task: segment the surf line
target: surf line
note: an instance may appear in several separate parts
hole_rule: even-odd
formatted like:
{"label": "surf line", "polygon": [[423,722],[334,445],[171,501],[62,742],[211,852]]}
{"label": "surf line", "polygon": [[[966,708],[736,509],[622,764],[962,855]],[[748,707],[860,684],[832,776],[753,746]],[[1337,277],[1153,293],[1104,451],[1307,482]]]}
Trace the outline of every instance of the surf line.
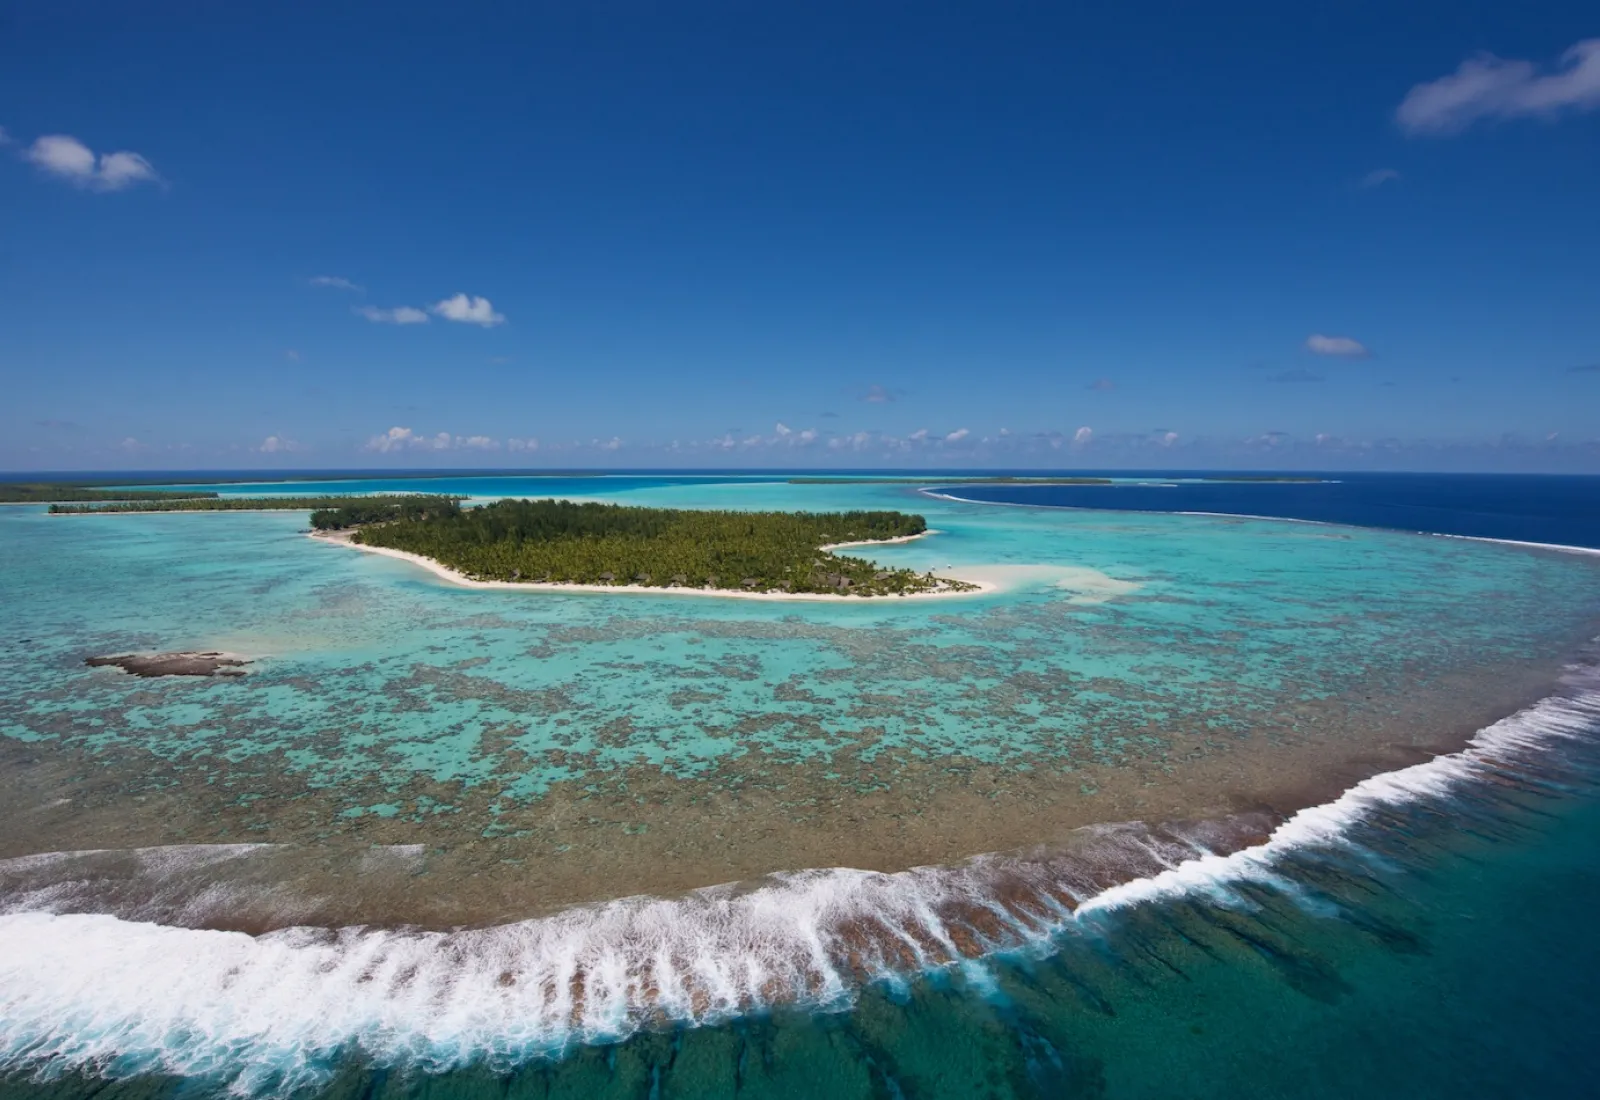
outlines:
{"label": "surf line", "polygon": [[285,1094],[326,1080],[340,1059],[358,1046],[373,1063],[445,1070],[484,1060],[556,1057],[573,1044],[619,1040],[663,1017],[691,1025],[710,1024],[773,1004],[845,1006],[871,981],[902,982],[911,975],[1010,950],[1049,950],[1057,935],[1110,919],[1120,909],[1196,892],[1222,898],[1244,881],[1293,886],[1282,863],[1293,853],[1332,847],[1358,850],[1357,828],[1388,809],[1539,771],[1560,741],[1594,745],[1600,730],[1600,668],[1573,665],[1555,693],[1479,731],[1463,750],[1362,781],[1330,802],[1296,812],[1256,844],[1215,855],[1198,839],[1143,830],[1102,830],[1107,844],[1145,862],[1148,873],[1099,887],[1072,883],[1065,866],[990,855],[956,867],[920,868],[890,874],[838,868],[776,874],[755,888],[713,887],[676,899],[633,897],[499,927],[451,932],[293,928],[260,936],[162,926],[97,914],[12,911],[0,917],[0,1069],[161,1070],[196,1078],[224,1074],[237,1092]]}

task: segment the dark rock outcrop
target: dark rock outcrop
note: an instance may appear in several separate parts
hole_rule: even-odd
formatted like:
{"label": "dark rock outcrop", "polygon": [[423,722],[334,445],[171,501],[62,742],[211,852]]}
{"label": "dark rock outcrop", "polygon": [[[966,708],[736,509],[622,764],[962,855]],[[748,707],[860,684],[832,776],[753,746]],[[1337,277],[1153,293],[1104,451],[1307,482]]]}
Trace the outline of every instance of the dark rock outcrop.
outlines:
{"label": "dark rock outcrop", "polygon": [[88,657],[84,663],[92,667],[115,666],[135,676],[150,678],[169,676],[231,677],[246,675],[245,666],[251,662],[247,659],[216,651],[146,654],[125,654]]}

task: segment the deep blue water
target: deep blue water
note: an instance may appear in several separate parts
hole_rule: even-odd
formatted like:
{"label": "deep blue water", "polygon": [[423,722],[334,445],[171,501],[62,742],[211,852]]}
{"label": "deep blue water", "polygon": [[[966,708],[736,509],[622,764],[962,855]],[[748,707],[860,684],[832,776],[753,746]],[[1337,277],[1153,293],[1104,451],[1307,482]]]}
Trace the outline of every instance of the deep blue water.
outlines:
{"label": "deep blue water", "polygon": [[1134,485],[956,485],[939,491],[966,500],[1041,506],[1167,512],[1206,512],[1286,518],[1361,526],[1600,548],[1600,476],[1444,474],[1328,474],[1327,481],[1307,483],[1177,481]]}

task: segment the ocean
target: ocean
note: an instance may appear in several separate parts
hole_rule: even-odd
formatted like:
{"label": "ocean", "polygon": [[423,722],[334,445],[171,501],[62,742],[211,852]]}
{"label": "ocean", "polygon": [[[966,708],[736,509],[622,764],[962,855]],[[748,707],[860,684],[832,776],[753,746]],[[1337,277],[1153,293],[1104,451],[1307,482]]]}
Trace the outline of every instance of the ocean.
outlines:
{"label": "ocean", "polygon": [[1032,506],[1103,508],[1138,511],[1246,514],[1338,524],[1594,548],[1600,545],[1600,520],[1595,477],[1558,475],[1383,474],[1347,473],[1332,475],[1304,475],[1317,481],[1216,482],[1195,480],[1194,475],[1142,475],[1140,481],[1101,486],[1045,485],[959,486],[945,490],[964,499]]}
{"label": "ocean", "polygon": [[[50,517],[31,507],[0,509],[0,785],[0,1095],[378,1095],[711,1097],[1558,1096],[1589,1093],[1597,961],[1587,927],[1599,896],[1600,556],[1507,543],[1600,548],[1600,479],[1331,475],[1321,483],[1200,482],[1148,473],[1110,486],[803,484],[759,476],[393,479],[353,487],[594,498],[693,507],[922,510],[939,535],[872,553],[879,561],[989,579],[998,591],[949,601],[781,605],[661,596],[481,592],[450,587],[407,564],[310,543],[296,514]],[[238,681],[139,680],[81,663],[98,652],[223,648],[256,660]],[[223,490],[313,492],[351,487],[331,480]]]}

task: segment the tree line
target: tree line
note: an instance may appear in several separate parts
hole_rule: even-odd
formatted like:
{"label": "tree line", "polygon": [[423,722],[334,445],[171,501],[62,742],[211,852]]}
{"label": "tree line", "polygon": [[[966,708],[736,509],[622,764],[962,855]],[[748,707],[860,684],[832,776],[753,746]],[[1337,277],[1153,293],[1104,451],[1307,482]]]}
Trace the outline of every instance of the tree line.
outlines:
{"label": "tree line", "polygon": [[171,501],[217,497],[216,492],[184,490],[153,490],[97,489],[72,484],[52,483],[12,483],[0,483],[0,503],[101,502],[134,501]]}
{"label": "tree line", "polygon": [[437,516],[459,515],[461,497],[438,495],[405,495],[344,498],[333,506],[320,508],[311,514],[310,523],[315,530],[342,530],[369,524],[399,521],[421,521]]}
{"label": "tree line", "polygon": [[443,509],[458,509],[461,497],[438,494],[400,494],[365,496],[326,495],[302,497],[281,496],[220,498],[212,494],[206,497],[190,498],[181,497],[120,501],[104,504],[74,504],[52,505],[48,511],[58,514],[79,514],[153,512],[313,510],[312,526],[321,529],[334,529],[403,518],[418,518]]}
{"label": "tree line", "polygon": [[550,500],[504,500],[474,509],[443,508],[360,527],[353,541],[420,554],[475,578],[489,580],[882,595],[973,587],[963,583],[903,569],[883,569],[870,560],[822,550],[829,544],[915,536],[928,530],[924,517],[885,510],[832,513],[744,512],[650,508]]}

